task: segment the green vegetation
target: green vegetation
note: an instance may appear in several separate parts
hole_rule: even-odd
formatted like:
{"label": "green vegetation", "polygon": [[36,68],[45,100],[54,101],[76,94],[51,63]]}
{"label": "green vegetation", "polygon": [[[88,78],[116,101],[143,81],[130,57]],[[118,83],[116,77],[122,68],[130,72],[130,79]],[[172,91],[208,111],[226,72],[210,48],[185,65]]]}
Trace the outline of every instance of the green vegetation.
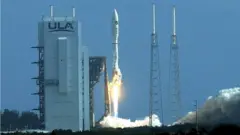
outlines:
{"label": "green vegetation", "polygon": [[[181,125],[177,125],[169,127],[165,126],[158,128],[152,128],[146,127],[118,129],[106,128],[98,128],[91,130],[93,131],[77,132],[73,132],[70,130],[56,130],[49,133],[47,134],[64,135],[154,135],[195,135],[197,134],[196,125],[192,124],[185,124]],[[12,131],[28,129],[39,129],[40,125],[39,120],[36,114],[32,112],[24,112],[20,113],[17,111],[3,110],[5,111],[1,113],[1,131],[8,131],[12,130]],[[226,124],[220,124],[218,125],[199,125],[198,135],[240,135],[240,128],[238,125]],[[2,133],[2,135],[42,135],[45,133],[26,133],[17,132],[13,133]]]}

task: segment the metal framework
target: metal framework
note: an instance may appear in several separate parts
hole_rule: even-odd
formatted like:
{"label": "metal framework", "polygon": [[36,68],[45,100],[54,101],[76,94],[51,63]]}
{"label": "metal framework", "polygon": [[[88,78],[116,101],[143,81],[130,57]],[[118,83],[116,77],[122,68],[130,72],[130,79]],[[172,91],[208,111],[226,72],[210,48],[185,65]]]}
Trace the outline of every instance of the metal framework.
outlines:
{"label": "metal framework", "polygon": [[108,115],[110,111],[110,101],[108,90],[108,81],[107,74],[106,61],[106,57],[102,56],[93,56],[89,58],[89,74],[90,84],[89,82],[90,88],[90,94],[89,92],[90,100],[90,121],[91,121],[90,125],[91,129],[95,127],[94,117],[94,86],[99,82],[100,78],[102,72],[104,72],[104,76],[105,90],[105,111],[103,117]]}
{"label": "metal framework", "polygon": [[171,37],[170,54],[170,64],[169,75],[170,83],[169,81],[171,95],[172,105],[173,117],[175,121],[179,119],[181,114],[181,104],[180,87],[180,75],[179,64],[179,60],[178,51],[179,47],[177,43],[176,27],[175,18],[175,7],[173,7],[173,33]]}
{"label": "metal framework", "polygon": [[32,94],[33,95],[38,95],[39,97],[39,107],[32,110],[36,110],[39,111],[40,126],[41,129],[45,129],[45,105],[44,101],[45,103],[44,90],[44,47],[42,46],[38,46],[34,47],[31,48],[39,49],[38,50],[38,54],[39,56],[38,61],[34,62],[31,63],[33,64],[37,64],[38,66],[38,76],[36,77],[31,78],[36,80],[36,84],[38,85],[38,90],[37,92]]}
{"label": "metal framework", "polygon": [[153,114],[160,115],[161,117],[161,121],[163,121],[163,116],[162,97],[161,85],[160,74],[160,68],[159,55],[159,51],[158,44],[157,35],[155,31],[155,4],[153,4],[153,31],[151,35],[151,49],[150,56],[151,54],[150,63],[150,87],[149,108],[149,126],[153,127],[152,122],[152,116]]}
{"label": "metal framework", "polygon": [[[89,82],[90,88],[90,112],[91,128],[93,128],[95,124],[93,121],[94,121],[94,86],[98,83],[100,78],[101,72],[104,72],[105,92],[105,112],[104,116],[108,115],[110,111],[110,101],[108,90],[108,82],[106,64],[106,57],[103,57],[97,56],[95,57],[90,57],[89,60],[89,72],[90,78],[89,76],[90,84]],[[40,121],[41,125],[41,129],[45,129],[45,106],[44,87],[44,47],[42,46],[37,46],[32,48],[38,49],[39,56],[38,61],[34,62],[31,63],[33,64],[37,64],[38,66],[38,76],[31,79],[35,79],[38,86],[38,90],[37,92],[32,94],[33,95],[38,95],[39,97],[39,107],[32,110],[36,110],[39,111]]]}
{"label": "metal framework", "polygon": [[[82,73],[82,84],[86,84],[83,82],[85,81],[84,77],[84,73],[83,72],[85,71],[84,68],[85,67],[84,64],[84,59],[81,60],[82,67],[81,71],[82,70],[83,75]],[[85,102],[84,104],[85,98],[82,98],[82,112],[84,115],[84,108],[85,110],[84,106]],[[82,93],[82,97],[84,97],[84,85],[82,85],[82,89],[83,89]],[[85,124],[83,124],[83,128],[84,131],[85,129]],[[83,118],[83,123],[85,122],[84,116]],[[84,58],[84,55],[83,56]]]}

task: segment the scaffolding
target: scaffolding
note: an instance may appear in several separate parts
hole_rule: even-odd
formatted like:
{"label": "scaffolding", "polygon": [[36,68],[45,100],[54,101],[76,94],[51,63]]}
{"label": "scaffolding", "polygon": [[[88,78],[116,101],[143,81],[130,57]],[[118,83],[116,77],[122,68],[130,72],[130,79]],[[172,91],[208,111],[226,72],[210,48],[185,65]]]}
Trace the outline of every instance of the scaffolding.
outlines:
{"label": "scaffolding", "polygon": [[38,87],[38,91],[36,93],[32,93],[32,95],[38,95],[39,97],[39,106],[36,108],[32,110],[40,111],[39,112],[40,125],[40,129],[45,129],[45,105],[44,101],[45,103],[44,90],[44,47],[42,46],[36,46],[31,48],[38,49],[38,61],[32,62],[32,64],[37,64],[38,66],[38,76],[36,77],[31,78],[37,81],[36,82],[36,83]]}
{"label": "scaffolding", "polygon": [[101,74],[102,73],[104,73],[104,77],[105,91],[104,89],[105,97],[105,107],[104,114],[100,120],[104,118],[103,117],[108,115],[110,111],[110,99],[108,91],[108,81],[107,74],[106,61],[106,57],[102,56],[93,56],[89,58],[89,74],[90,84],[89,82],[90,88],[90,94],[89,92],[90,100],[90,126],[92,130],[95,126],[94,106],[94,89],[95,85],[99,82]]}
{"label": "scaffolding", "polygon": [[[107,87],[108,81],[107,76],[106,61],[106,57],[100,56],[89,57],[89,76],[90,74],[89,80],[90,96],[90,112],[91,128],[93,128],[95,124],[94,119],[94,87],[99,81],[101,73],[104,72],[105,92],[105,111],[104,116],[108,115],[110,111],[109,112],[110,107],[109,102],[110,104],[108,93],[108,85]],[[41,129],[45,129],[45,109],[44,86],[44,47],[42,46],[38,46],[34,47],[31,47],[38,50],[38,61],[32,62],[32,64],[37,64],[38,66],[38,76],[36,77],[31,78],[35,80],[38,87],[38,91],[36,93],[32,93],[32,95],[38,95],[39,97],[39,105],[38,107],[33,109],[34,110],[39,111],[39,117],[41,125],[40,124]]]}
{"label": "scaffolding", "polygon": [[170,60],[169,77],[169,83],[170,91],[172,96],[171,101],[172,105],[173,116],[172,116],[174,120],[175,121],[179,119],[181,114],[181,104],[180,87],[180,75],[179,64],[179,60],[178,51],[179,47],[177,43],[176,26],[175,15],[175,5],[173,8],[173,33],[171,37],[170,54]]}
{"label": "scaffolding", "polygon": [[162,123],[163,121],[163,116],[162,97],[161,85],[160,74],[160,69],[159,54],[159,50],[157,36],[155,29],[155,4],[153,4],[153,31],[151,35],[151,49],[150,56],[151,54],[150,63],[150,88],[149,107],[149,126],[152,127],[152,115],[155,114],[160,116],[161,118]]}

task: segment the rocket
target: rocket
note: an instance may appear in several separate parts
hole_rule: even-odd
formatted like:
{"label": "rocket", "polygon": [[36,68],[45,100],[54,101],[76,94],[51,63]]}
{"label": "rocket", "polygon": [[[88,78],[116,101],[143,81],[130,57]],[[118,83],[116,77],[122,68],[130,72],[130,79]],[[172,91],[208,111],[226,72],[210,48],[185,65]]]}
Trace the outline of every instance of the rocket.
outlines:
{"label": "rocket", "polygon": [[[122,83],[122,75],[119,66],[119,56],[118,49],[119,41],[118,43],[119,37],[119,19],[118,14],[116,9],[115,8],[113,13],[112,20],[112,35],[113,53],[113,57],[112,74],[112,83],[116,86],[112,88],[110,94],[112,98],[112,107],[113,109],[110,115],[113,114],[116,118],[118,115],[118,95],[119,97],[118,93],[121,88],[119,89],[115,87],[122,84],[119,83]],[[111,111],[111,108],[110,109]]]}
{"label": "rocket", "polygon": [[119,28],[119,21],[118,14],[116,9],[114,9],[112,20],[112,39],[113,37],[112,41],[113,39],[112,45],[113,43],[113,76],[120,73],[119,68],[118,62],[119,62],[118,48]]}

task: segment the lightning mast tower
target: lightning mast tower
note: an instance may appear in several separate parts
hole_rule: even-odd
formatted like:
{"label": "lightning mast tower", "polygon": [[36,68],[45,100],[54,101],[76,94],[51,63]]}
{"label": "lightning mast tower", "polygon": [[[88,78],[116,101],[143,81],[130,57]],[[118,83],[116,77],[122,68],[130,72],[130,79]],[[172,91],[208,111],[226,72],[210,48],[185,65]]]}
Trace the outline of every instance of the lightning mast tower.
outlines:
{"label": "lightning mast tower", "polygon": [[162,122],[163,120],[163,116],[162,97],[161,85],[160,74],[160,68],[159,55],[159,51],[158,44],[157,35],[155,27],[155,4],[152,5],[153,15],[153,27],[151,37],[151,42],[150,63],[150,88],[149,107],[149,125],[150,127],[154,126],[152,122],[152,116],[153,114],[160,115],[161,117]]}
{"label": "lightning mast tower", "polygon": [[169,77],[170,83],[169,81],[170,87],[170,91],[172,96],[171,100],[173,109],[173,117],[175,121],[179,119],[181,114],[181,106],[180,89],[180,77],[179,62],[178,51],[179,47],[177,43],[176,26],[176,17],[175,6],[173,6],[173,33],[171,37],[170,54],[170,62]]}

